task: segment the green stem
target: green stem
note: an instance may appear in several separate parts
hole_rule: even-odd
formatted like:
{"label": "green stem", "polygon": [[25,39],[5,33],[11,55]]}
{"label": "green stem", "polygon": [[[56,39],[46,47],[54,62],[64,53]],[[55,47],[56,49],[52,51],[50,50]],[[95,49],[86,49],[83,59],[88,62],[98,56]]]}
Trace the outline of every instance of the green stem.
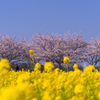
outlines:
{"label": "green stem", "polygon": [[[35,64],[34,57],[32,55],[32,61],[31,68],[33,68],[34,70]],[[32,64],[33,64],[33,65],[32,66]]]}

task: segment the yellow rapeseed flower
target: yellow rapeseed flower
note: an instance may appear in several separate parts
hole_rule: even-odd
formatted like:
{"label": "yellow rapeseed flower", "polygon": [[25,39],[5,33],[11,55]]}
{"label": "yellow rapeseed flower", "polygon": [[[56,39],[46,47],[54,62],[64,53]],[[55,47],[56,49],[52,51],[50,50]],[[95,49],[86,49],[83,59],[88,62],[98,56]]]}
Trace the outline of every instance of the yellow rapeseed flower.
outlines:
{"label": "yellow rapeseed flower", "polygon": [[35,56],[34,50],[31,49],[30,51],[29,49],[30,57]]}
{"label": "yellow rapeseed flower", "polygon": [[87,72],[95,72],[95,66],[91,65],[88,66],[85,68],[84,69],[85,74]]}
{"label": "yellow rapeseed flower", "polygon": [[76,64],[74,64],[73,67],[74,70],[77,70],[78,69],[78,65]]}
{"label": "yellow rapeseed flower", "polygon": [[98,97],[100,100],[100,92],[98,92]]}
{"label": "yellow rapeseed flower", "polygon": [[0,70],[6,69],[7,70],[11,70],[11,68],[10,63],[8,59],[4,58],[5,59],[1,59],[0,62]]}
{"label": "yellow rapeseed flower", "polygon": [[37,100],[37,98],[33,98],[32,100]]}
{"label": "yellow rapeseed flower", "polygon": [[70,61],[69,57],[65,56],[67,57],[64,57],[63,62],[69,64],[70,62]]}
{"label": "yellow rapeseed flower", "polygon": [[2,93],[0,97],[0,100],[25,100],[26,99],[24,91],[19,91],[21,90],[17,87],[15,86],[12,86],[2,89]]}
{"label": "yellow rapeseed flower", "polygon": [[21,73],[23,74],[19,75],[16,81],[17,83],[21,83],[30,82],[30,78],[31,79],[30,75],[26,73]]}
{"label": "yellow rapeseed flower", "polygon": [[35,69],[36,68],[40,70],[41,68],[41,64],[40,63],[36,63],[35,65]]}
{"label": "yellow rapeseed flower", "polygon": [[41,64],[40,63],[36,63],[34,69],[34,71],[40,71],[41,69]]}
{"label": "yellow rapeseed flower", "polygon": [[84,86],[81,84],[79,84],[75,86],[75,94],[82,93],[84,89]]}
{"label": "yellow rapeseed flower", "polygon": [[62,96],[58,96],[54,99],[57,100],[62,100],[61,97]]}
{"label": "yellow rapeseed flower", "polygon": [[54,68],[54,64],[51,62],[46,62],[44,65],[44,70],[45,72],[49,72],[53,70]]}
{"label": "yellow rapeseed flower", "polygon": [[90,71],[95,71],[95,67],[92,65],[87,66],[90,67],[88,68],[92,70]]}

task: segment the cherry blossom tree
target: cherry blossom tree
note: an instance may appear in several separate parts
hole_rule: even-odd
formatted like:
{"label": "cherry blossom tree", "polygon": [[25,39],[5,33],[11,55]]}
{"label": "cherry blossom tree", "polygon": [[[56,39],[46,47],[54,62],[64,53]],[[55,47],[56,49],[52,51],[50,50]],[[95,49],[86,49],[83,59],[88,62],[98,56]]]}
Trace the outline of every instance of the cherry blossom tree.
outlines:
{"label": "cherry blossom tree", "polygon": [[10,62],[14,61],[12,62],[16,61],[14,62],[22,61],[26,59],[30,59],[28,58],[29,54],[28,56],[28,51],[29,47],[27,43],[25,43],[26,41],[26,37],[25,39],[21,38],[19,42],[15,40],[15,37],[13,36],[8,36],[10,35],[2,36],[1,34],[0,39],[0,57],[3,58],[7,58]]}
{"label": "cherry blossom tree", "polygon": [[34,49],[36,54],[36,58],[38,61],[42,60],[49,61],[53,61],[51,62],[56,63],[60,66],[58,67],[61,68],[61,63],[62,65],[64,56],[68,56],[71,60],[73,63],[78,62],[80,62],[84,59],[81,59],[80,55],[82,56],[84,54],[85,48],[87,45],[87,41],[86,43],[83,39],[83,35],[82,37],[79,32],[79,34],[74,34],[70,35],[69,33],[65,33],[65,35],[60,35],[48,33],[48,35],[46,36],[42,34],[38,33],[40,34],[34,34],[36,35],[32,37],[31,40],[31,48],[33,45],[33,49]]}
{"label": "cherry blossom tree", "polygon": [[[42,34],[34,34],[36,35],[32,37],[31,40],[31,48],[33,46],[34,51],[35,49],[36,58],[38,61],[42,60],[46,61],[50,61],[54,63],[56,62],[56,63],[60,62],[58,63],[62,63],[62,58],[63,58],[65,54],[64,55],[64,51],[66,48],[65,43],[66,43],[64,39],[60,37],[62,37],[62,35],[58,35],[57,37],[57,34],[52,34],[48,33],[48,36],[46,36]],[[63,48],[63,52],[62,50]]]}
{"label": "cherry blossom tree", "polygon": [[97,66],[96,65],[99,61],[100,63],[100,38],[98,37],[96,38],[91,38],[93,39],[89,42],[88,43],[88,47],[87,45],[86,51],[84,55],[81,57],[85,60],[84,61],[91,65]]}
{"label": "cherry blossom tree", "polygon": [[67,43],[67,47],[66,56],[69,56],[71,60],[72,63],[79,63],[83,61],[83,59],[81,58],[84,54],[86,50],[87,45],[88,47],[88,42],[84,41],[83,38],[84,38],[83,35],[80,34],[80,31],[77,35],[76,33],[71,34],[68,32],[69,33],[65,33],[65,37],[64,37]]}

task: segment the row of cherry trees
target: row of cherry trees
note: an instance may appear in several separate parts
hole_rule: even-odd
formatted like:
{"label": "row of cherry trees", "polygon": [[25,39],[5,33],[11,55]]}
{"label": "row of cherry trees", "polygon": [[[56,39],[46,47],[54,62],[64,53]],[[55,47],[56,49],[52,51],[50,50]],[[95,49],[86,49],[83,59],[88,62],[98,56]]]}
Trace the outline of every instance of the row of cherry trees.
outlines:
{"label": "row of cherry trees", "polygon": [[43,33],[36,34],[31,38],[29,42],[28,43],[26,38],[21,38],[20,41],[15,40],[15,38],[14,36],[10,36],[8,35],[4,36],[0,35],[0,56],[1,58],[5,58],[9,59],[10,62],[14,62],[18,63],[20,61],[24,61],[28,62],[30,61],[29,54],[29,50],[32,49],[35,51],[35,60],[38,62],[42,61],[40,60],[48,61],[52,61],[53,63],[57,63],[60,69],[62,62],[63,64],[63,58],[64,56],[68,56],[71,60],[71,64],[76,63],[82,63],[84,61],[90,64],[95,65],[99,62],[100,62],[100,39],[98,38],[92,38],[92,40],[88,42],[83,40],[83,36],[80,33],[76,34],[65,33],[64,35],[52,34],[48,32],[48,34],[47,35],[41,34]]}
{"label": "row of cherry trees", "polygon": [[83,61],[83,59],[79,58],[86,52],[84,52],[86,48],[88,43],[84,41],[83,40],[83,36],[81,36],[79,32],[79,34],[72,34],[72,35],[68,33],[66,33],[63,35],[51,34],[49,32],[47,36],[46,36],[42,34],[36,34],[31,38],[31,42],[29,43],[33,46],[34,45],[33,49],[35,50],[36,54],[36,59],[39,60],[43,60],[41,59],[48,61],[53,61],[51,62],[56,63],[59,65],[59,69],[61,67],[61,63],[63,63],[63,58],[64,56],[68,56],[71,60],[71,63],[79,63]]}

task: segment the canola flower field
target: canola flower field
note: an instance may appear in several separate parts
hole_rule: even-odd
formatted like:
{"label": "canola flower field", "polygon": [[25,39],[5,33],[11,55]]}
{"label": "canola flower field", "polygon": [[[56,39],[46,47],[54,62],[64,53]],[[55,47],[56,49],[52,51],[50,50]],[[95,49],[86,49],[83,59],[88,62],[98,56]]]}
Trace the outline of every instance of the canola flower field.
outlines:
{"label": "canola flower field", "polygon": [[[78,69],[78,65],[76,64],[74,64],[73,69],[74,67],[74,71],[67,72],[63,71],[58,68],[57,67],[54,71],[54,66],[52,62],[46,62],[44,66],[44,70],[41,74],[41,65],[40,63],[36,63],[34,70],[35,71],[30,72],[30,70],[26,71],[25,72],[23,68],[22,71],[18,71],[16,72],[12,69],[8,60],[6,59],[1,59],[0,62],[0,100],[100,100],[100,72],[97,71],[93,65],[90,65],[85,68],[83,72],[82,71]],[[70,59],[68,57],[64,57],[63,62],[67,65],[69,62],[70,64]]]}

